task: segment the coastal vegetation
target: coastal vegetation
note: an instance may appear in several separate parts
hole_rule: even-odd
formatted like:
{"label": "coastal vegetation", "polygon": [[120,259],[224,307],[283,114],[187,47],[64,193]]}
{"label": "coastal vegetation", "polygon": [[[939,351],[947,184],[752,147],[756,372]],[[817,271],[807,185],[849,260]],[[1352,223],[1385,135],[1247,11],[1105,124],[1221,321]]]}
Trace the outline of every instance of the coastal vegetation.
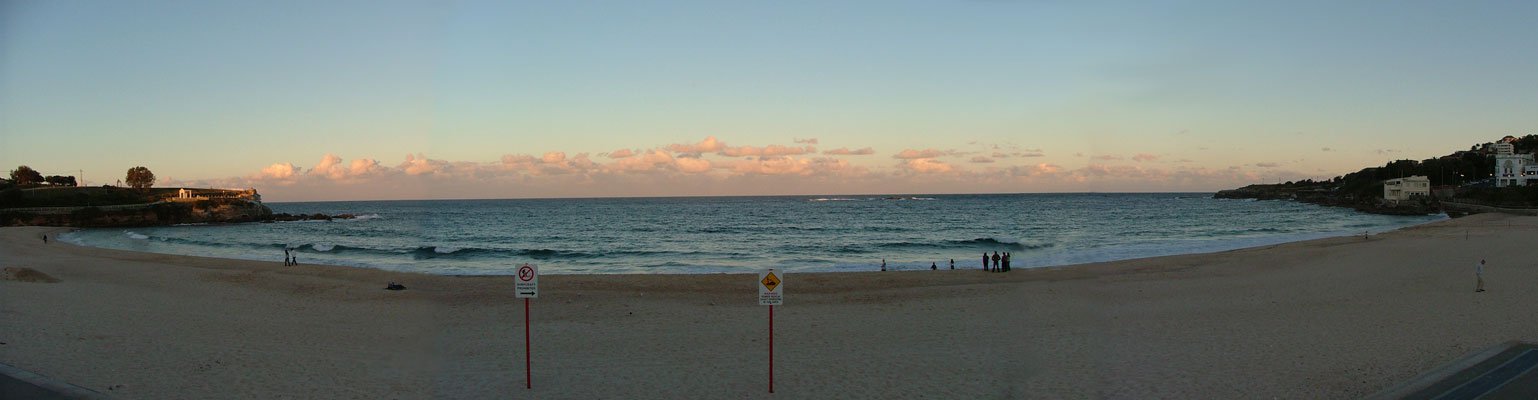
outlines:
{"label": "coastal vegetation", "polygon": [[145,189],[150,188],[153,184],[156,176],[148,168],[141,166],[136,166],[128,170],[126,175],[125,182],[131,187],[138,189]]}
{"label": "coastal vegetation", "polygon": [[[1213,196],[1219,198],[1286,199],[1332,206],[1351,207],[1361,211],[1388,214],[1420,214],[1438,212],[1438,201],[1456,199],[1504,207],[1527,208],[1538,207],[1538,187],[1494,187],[1492,177],[1495,172],[1494,142],[1488,142],[1439,157],[1422,160],[1403,159],[1391,161],[1380,167],[1371,167],[1323,181],[1306,180],[1285,182],[1278,184],[1255,184],[1236,189],[1220,191]],[[1421,201],[1391,206],[1382,202],[1384,180],[1425,175],[1431,182],[1432,196]],[[1509,136],[1501,140],[1511,143],[1518,154],[1538,151],[1538,135],[1527,135],[1520,137]]]}

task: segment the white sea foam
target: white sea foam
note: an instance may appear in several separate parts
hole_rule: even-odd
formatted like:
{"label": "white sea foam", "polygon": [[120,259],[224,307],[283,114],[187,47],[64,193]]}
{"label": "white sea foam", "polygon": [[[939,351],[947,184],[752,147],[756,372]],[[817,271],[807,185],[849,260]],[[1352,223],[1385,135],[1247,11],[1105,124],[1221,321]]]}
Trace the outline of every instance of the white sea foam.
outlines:
{"label": "white sea foam", "polygon": [[454,247],[446,246],[434,246],[434,252],[441,254],[451,254],[462,249]]}
{"label": "white sea foam", "polygon": [[334,249],[336,245],[330,244],[313,244],[312,247],[314,250],[322,252],[328,252]]}
{"label": "white sea foam", "polygon": [[124,231],[124,235],[132,239],[139,240],[145,240],[149,239],[149,236],[130,231]]}
{"label": "white sea foam", "polygon": [[353,220],[368,220],[381,218],[380,214],[365,214],[363,215],[358,215],[353,218]]}

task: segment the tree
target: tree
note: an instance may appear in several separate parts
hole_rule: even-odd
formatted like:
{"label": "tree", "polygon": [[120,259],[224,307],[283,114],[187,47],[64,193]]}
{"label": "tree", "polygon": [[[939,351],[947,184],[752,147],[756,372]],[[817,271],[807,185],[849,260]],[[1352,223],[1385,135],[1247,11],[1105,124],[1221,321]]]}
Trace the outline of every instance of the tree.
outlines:
{"label": "tree", "polygon": [[138,189],[145,189],[149,188],[153,185],[155,178],[154,174],[147,168],[142,166],[136,166],[128,170],[125,180],[129,186]]}
{"label": "tree", "polygon": [[11,171],[10,174],[11,180],[15,182],[18,185],[23,185],[40,183],[44,181],[44,177],[37,171],[25,165],[21,165],[16,169]]}
{"label": "tree", "polygon": [[44,181],[51,185],[60,186],[77,186],[75,178],[72,176],[48,176],[44,178]]}

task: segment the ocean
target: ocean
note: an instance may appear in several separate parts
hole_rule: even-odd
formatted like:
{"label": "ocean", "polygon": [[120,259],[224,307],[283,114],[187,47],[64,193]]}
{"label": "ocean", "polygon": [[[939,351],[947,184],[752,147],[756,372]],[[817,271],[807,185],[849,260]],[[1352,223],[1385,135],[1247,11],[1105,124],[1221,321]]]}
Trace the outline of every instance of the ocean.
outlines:
{"label": "ocean", "polygon": [[360,218],[344,220],[77,230],[59,238],[80,245],[136,251],[281,262],[285,247],[294,249],[300,263],[327,264],[448,275],[507,275],[524,263],[536,263],[545,274],[652,274],[749,272],[772,268],[796,272],[876,271],[884,259],[892,270],[947,269],[953,258],[957,269],[979,269],[983,252],[1011,252],[1014,268],[1053,266],[1179,254],[1213,252],[1319,238],[1385,231],[1448,218],[1444,216],[1384,216],[1295,202],[1216,199],[1205,193],[1137,194],[1053,194],[634,198],[394,201],[267,203],[276,213],[356,214]]}

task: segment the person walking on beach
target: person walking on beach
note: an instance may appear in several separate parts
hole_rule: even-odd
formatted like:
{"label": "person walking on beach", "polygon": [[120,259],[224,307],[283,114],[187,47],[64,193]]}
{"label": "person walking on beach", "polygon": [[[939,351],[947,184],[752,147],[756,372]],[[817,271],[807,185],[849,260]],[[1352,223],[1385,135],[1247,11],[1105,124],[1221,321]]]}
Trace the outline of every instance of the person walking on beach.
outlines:
{"label": "person walking on beach", "polygon": [[46,234],[45,234],[43,235],[42,236],[42,240],[45,245],[48,243],[48,238]]}
{"label": "person walking on beach", "polygon": [[886,262],[883,258],[882,260],[880,270],[883,272],[887,271]]}
{"label": "person walking on beach", "polygon": [[950,259],[950,268],[951,270],[955,270],[955,266],[954,259]]}
{"label": "person walking on beach", "polygon": [[290,250],[289,248],[285,246],[284,250],[285,256],[285,266],[286,266],[290,265],[288,263],[291,256]]}
{"label": "person walking on beach", "polygon": [[932,263],[931,268],[932,272],[933,270],[937,270],[937,263],[933,262]]}
{"label": "person walking on beach", "polygon": [[1482,277],[1483,269],[1486,261],[1482,258],[1476,266],[1476,279],[1477,283],[1475,292],[1481,292],[1485,291],[1484,286],[1484,281]]}

